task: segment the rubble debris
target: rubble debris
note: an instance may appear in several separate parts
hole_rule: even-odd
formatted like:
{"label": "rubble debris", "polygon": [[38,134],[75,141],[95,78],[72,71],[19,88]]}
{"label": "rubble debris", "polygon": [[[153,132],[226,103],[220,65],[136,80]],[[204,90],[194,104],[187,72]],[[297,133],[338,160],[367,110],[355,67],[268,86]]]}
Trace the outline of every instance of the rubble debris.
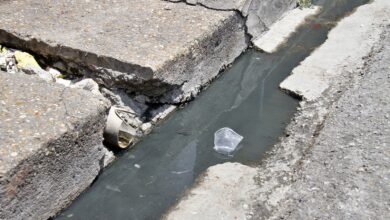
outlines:
{"label": "rubble debris", "polygon": [[66,87],[70,87],[72,83],[71,80],[64,79],[60,78],[57,78],[55,82],[62,85]]}
{"label": "rubble debris", "polygon": [[32,55],[28,53],[19,51],[17,51],[19,50],[15,51],[14,55],[17,62],[17,66],[19,69],[30,68],[41,68],[41,66],[40,66]]}
{"label": "rubble debris", "polygon": [[87,78],[69,86],[72,88],[78,88],[83,89],[89,91],[94,94],[97,95],[101,95],[100,91],[99,90],[99,86],[93,79]]}
{"label": "rubble debris", "polygon": [[142,132],[140,128],[142,124],[142,122],[138,120],[136,113],[128,108],[125,108],[116,106],[112,106],[109,112],[107,119],[106,126],[104,132],[104,137],[106,142],[111,146],[117,147],[122,149],[127,148],[132,144],[140,137],[142,136]]}
{"label": "rubble debris", "polygon": [[159,108],[155,109],[156,110],[151,111],[151,121],[154,123],[156,123],[161,120],[164,119],[171,113],[177,109],[177,106],[173,105],[169,105],[168,104],[164,105]]}

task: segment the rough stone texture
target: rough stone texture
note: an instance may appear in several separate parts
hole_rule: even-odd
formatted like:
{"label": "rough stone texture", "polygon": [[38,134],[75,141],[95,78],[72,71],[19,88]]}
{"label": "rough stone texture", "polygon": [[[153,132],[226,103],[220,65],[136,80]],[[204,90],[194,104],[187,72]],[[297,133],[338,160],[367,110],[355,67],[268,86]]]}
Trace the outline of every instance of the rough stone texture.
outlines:
{"label": "rough stone texture", "polygon": [[27,49],[44,56],[48,57],[52,60],[60,59],[67,63],[71,71],[75,71],[82,66],[88,69],[84,74],[91,75],[107,87],[123,88],[130,92],[137,92],[154,97],[158,97],[160,102],[182,102],[197,94],[201,86],[207,83],[219,73],[220,69],[229,64],[247,47],[247,40],[245,34],[244,22],[237,13],[231,12],[210,10],[203,7],[195,7],[184,4],[175,4],[158,0],[75,1],[27,0],[19,1],[0,1],[0,22],[0,42],[10,46]]}
{"label": "rough stone texture", "polygon": [[[382,3],[378,1],[360,8],[359,8],[355,15],[339,23],[329,35],[329,40],[323,45],[315,51],[298,66],[292,71],[292,75],[282,82],[280,87],[306,99],[310,101],[317,99],[324,91],[328,89],[340,73],[340,66],[346,63],[354,63],[360,67],[364,64],[359,60],[363,57],[368,55],[372,47],[373,43],[377,42],[380,35],[381,29],[377,27],[384,23],[384,19],[389,19],[390,5],[389,1]],[[334,40],[346,38],[347,35],[348,40]],[[378,3],[384,7],[377,7]]]}
{"label": "rough stone texture", "polygon": [[186,3],[194,5],[200,5],[206,7],[210,9],[218,10],[231,11],[238,11],[241,15],[241,16],[246,18],[247,33],[252,36],[253,40],[254,40],[262,36],[269,28],[274,22],[281,18],[284,13],[294,8],[297,4],[297,0],[169,0],[167,1],[178,2],[185,1]]}
{"label": "rough stone texture", "polygon": [[0,208],[0,219],[47,219],[68,204],[90,184],[107,161],[104,155],[109,154],[102,144],[102,130],[105,124],[106,113],[109,103],[101,96],[95,96],[86,91],[66,88],[60,85],[45,82],[36,76],[30,76],[20,73],[12,74],[0,72]]}
{"label": "rough stone texture", "polygon": [[316,14],[320,11],[320,7],[314,6],[310,8],[297,8],[285,13],[282,19],[274,23],[271,27],[269,31],[261,37],[253,41],[254,46],[259,49],[267,53],[272,53],[277,51],[278,47],[280,47],[290,36],[299,26],[305,22],[305,19]]}
{"label": "rough stone texture", "polygon": [[251,215],[246,213],[250,208],[246,201],[250,199],[250,191],[256,187],[254,176],[255,177],[258,171],[254,168],[249,167],[236,163],[226,163],[210,167],[199,181],[202,184],[196,185],[181,201],[165,218],[170,220],[193,219],[208,219],[212,220],[219,219],[245,219]]}
{"label": "rough stone texture", "polygon": [[287,200],[282,203],[274,217],[280,219],[390,219],[390,111],[390,26],[388,26],[386,36],[380,40],[385,44],[383,49],[368,62],[367,67],[363,72],[365,75],[360,84],[347,91],[334,106],[320,133],[307,156],[301,161],[301,167],[294,175],[294,181],[287,195]]}
{"label": "rough stone texture", "polygon": [[248,32],[252,37],[253,41],[254,40],[262,36],[263,33],[269,29],[272,24],[282,17],[284,13],[296,7],[296,0],[247,0],[251,2],[248,4],[248,8],[242,13],[247,17],[246,24]]}
{"label": "rough stone texture", "polygon": [[226,11],[233,10],[237,10],[241,12],[245,11],[250,3],[252,1],[244,0],[169,0],[167,1],[176,2],[186,2],[187,4],[194,5],[201,5],[208,8],[216,10],[228,10]]}
{"label": "rough stone texture", "polygon": [[[389,146],[390,142],[389,105],[390,82],[389,73],[390,48],[389,3],[385,0],[376,0],[372,3],[362,6],[352,15],[343,19],[338,27],[341,27],[352,20],[358,22],[360,17],[364,22],[367,12],[379,15],[380,21],[371,26],[372,32],[366,32],[369,45],[359,41],[361,47],[369,47],[368,52],[352,59],[346,59],[336,67],[328,66],[339,73],[332,78],[332,84],[314,101],[302,100],[298,112],[286,129],[286,134],[256,170],[257,175],[247,175],[245,182],[255,178],[257,185],[253,188],[253,184],[241,184],[241,188],[250,188],[250,198],[235,201],[248,204],[249,209],[244,211],[246,217],[252,216],[252,219],[386,219],[390,217],[389,203],[390,153]],[[219,180],[199,182],[176,207],[185,207],[180,204],[203,203],[200,207],[190,207],[179,209],[180,213],[191,216],[191,212],[207,213],[198,219],[202,219],[212,211],[216,212],[223,208],[213,209],[216,199],[212,200],[206,196],[201,202],[198,195],[192,196],[191,191],[201,188],[213,190],[210,185],[218,185],[226,181],[230,176],[241,175],[246,169],[250,170],[254,168],[245,168],[239,172],[226,170]],[[342,45],[344,41],[359,40],[359,38],[330,38],[324,43],[324,47],[337,41]],[[230,207],[223,210],[230,213],[242,210],[239,206]],[[226,198],[224,194],[220,194],[215,197]],[[337,28],[331,31],[344,31]],[[205,191],[205,195],[213,192]],[[385,42],[385,48],[380,52]]]}
{"label": "rough stone texture", "polygon": [[[276,145],[268,158],[259,169],[258,176],[258,182],[259,186],[257,190],[253,192],[253,201],[257,201],[252,205],[255,214],[254,219],[270,219],[271,217],[278,218],[278,212],[284,212],[283,203],[295,189],[292,185],[298,178],[297,173],[302,168],[303,160],[311,155],[310,151],[313,147],[316,139],[321,132],[325,121],[331,112],[345,111],[332,106],[344,92],[362,80],[363,69],[369,60],[366,60],[373,54],[377,53],[383,41],[380,37],[384,30],[383,24],[388,24],[390,13],[378,13],[378,10],[388,10],[386,0],[376,0],[372,3],[359,7],[356,12],[340,21],[338,26],[330,32],[345,31],[338,28],[345,22],[349,23],[349,20],[354,20],[358,22],[359,18],[365,20],[366,12],[377,13],[381,15],[382,23],[371,26],[372,32],[377,34],[377,36],[367,35],[378,41],[359,41],[359,46],[366,47],[365,42],[370,43],[370,49],[367,54],[360,54],[360,58],[352,59],[347,59],[337,67],[328,66],[339,73],[332,80],[332,84],[322,94],[319,98],[312,102],[302,101],[299,111],[291,123],[287,128],[286,133],[286,137],[282,139],[280,143]],[[322,45],[326,47],[326,44],[334,44],[336,40],[342,46],[346,41],[359,40],[359,38],[341,36],[341,38],[330,38]],[[295,208],[311,210],[322,208],[315,205],[308,207],[300,206],[297,201]],[[332,170],[338,175],[342,176],[342,170]],[[319,176],[323,175],[323,173],[315,171],[315,175]],[[327,216],[330,212],[322,212],[323,216]],[[340,190],[339,198],[345,196]],[[344,219],[341,217],[336,217],[333,219]],[[338,160],[343,160],[343,157],[339,157]],[[341,180],[340,185],[345,184]],[[352,34],[359,33],[357,30]],[[318,205],[325,205],[319,202]],[[324,154],[324,159],[328,156]],[[360,28],[358,25],[353,27]],[[317,59],[316,62],[322,62]],[[328,146],[331,148],[336,146]]]}

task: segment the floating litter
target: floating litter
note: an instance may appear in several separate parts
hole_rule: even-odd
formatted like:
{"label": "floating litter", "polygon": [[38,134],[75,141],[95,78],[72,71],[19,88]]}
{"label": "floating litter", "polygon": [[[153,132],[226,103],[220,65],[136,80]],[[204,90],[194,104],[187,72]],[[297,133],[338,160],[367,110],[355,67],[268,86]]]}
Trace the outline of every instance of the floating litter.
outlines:
{"label": "floating litter", "polygon": [[239,143],[242,141],[243,137],[231,129],[226,127],[224,127],[215,132],[214,137],[214,150],[219,153],[222,154],[227,155],[231,155],[236,149]]}

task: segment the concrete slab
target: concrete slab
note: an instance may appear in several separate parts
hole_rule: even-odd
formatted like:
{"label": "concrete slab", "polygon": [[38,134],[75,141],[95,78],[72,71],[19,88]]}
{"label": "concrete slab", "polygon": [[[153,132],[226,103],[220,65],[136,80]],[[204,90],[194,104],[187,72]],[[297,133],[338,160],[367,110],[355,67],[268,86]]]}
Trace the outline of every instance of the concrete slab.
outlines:
{"label": "concrete slab", "polygon": [[47,219],[66,206],[90,184],[104,165],[105,155],[109,152],[102,146],[102,130],[105,124],[106,113],[109,103],[101,96],[94,96],[89,92],[77,89],[70,89],[54,83],[48,83],[35,76],[31,76],[20,73],[12,74],[0,72],[0,208],[0,219]]}
{"label": "concrete slab", "polygon": [[249,193],[257,187],[255,179],[258,170],[238,163],[226,163],[210,167],[199,181],[201,183],[192,188],[185,197],[181,199],[180,203],[169,212],[163,219],[170,220],[193,219],[215,220],[216,219],[250,219],[251,216],[246,214],[250,208],[246,201],[251,200],[251,194]]}
{"label": "concrete slab", "polygon": [[[298,111],[286,130],[286,136],[282,137],[258,167],[241,166],[242,170],[233,168],[228,164],[222,164],[217,167],[210,167],[209,170],[219,170],[219,173],[207,171],[206,178],[200,178],[198,182],[174,208],[167,214],[167,218],[191,218],[194,214],[198,220],[217,213],[222,213],[226,216],[238,213],[250,219],[368,219],[372,218],[389,219],[388,205],[389,195],[383,192],[389,192],[389,186],[386,181],[389,177],[389,116],[389,67],[390,41],[388,4],[387,0],[376,0],[371,3],[360,7],[356,12],[342,20],[339,25],[350,24],[351,21],[364,20],[368,14],[377,14],[377,19],[370,18],[374,23],[370,26],[372,32],[366,33],[367,43],[357,38],[341,36],[329,38],[328,44],[338,42],[342,45],[348,41],[353,40],[368,47],[370,52],[364,57],[349,59],[342,65],[332,67],[338,74],[332,78],[332,84],[314,102],[301,101]],[[247,171],[240,186],[226,184],[228,180],[234,176],[239,176]],[[210,199],[218,186],[226,186],[225,191]],[[251,196],[241,196],[247,187]],[[251,180],[255,177],[255,187]],[[250,173],[256,168],[256,174]],[[219,177],[210,182],[215,176]],[[247,209],[243,209],[244,204]]]}
{"label": "concrete slab", "polygon": [[261,37],[253,40],[254,46],[259,49],[267,53],[272,53],[277,51],[277,50],[289,37],[299,26],[305,22],[305,19],[316,14],[320,11],[320,7],[314,6],[310,8],[297,8],[290,11],[285,14],[282,19],[273,24],[268,32]]}
{"label": "concrete slab", "polygon": [[390,105],[390,26],[383,27],[386,31],[381,40],[382,49],[378,52],[373,52],[362,72],[364,75],[360,83],[344,93],[331,110],[329,117],[324,123],[323,128],[310,148],[310,152],[301,160],[301,167],[294,175],[294,181],[286,197],[278,205],[279,209],[274,215],[272,219],[390,219],[390,193],[390,186],[389,182],[390,176],[390,125],[389,121]]}
{"label": "concrete slab", "polygon": [[96,0],[88,1],[54,1],[25,0],[21,1],[1,1],[0,6],[0,22],[0,43],[10,46],[26,49],[47,57],[49,61],[63,61],[68,71],[74,73],[82,67],[86,69],[79,74],[91,75],[108,88],[124,88],[129,93],[136,92],[150,96],[165,102],[181,102],[189,99],[199,92],[200,87],[208,82],[217,75],[222,67],[232,62],[247,46],[244,22],[235,12],[220,11],[210,10],[199,6],[195,7],[184,4],[177,4],[156,0],[134,0],[100,1]]}
{"label": "concrete slab", "polygon": [[[363,58],[369,55],[374,44],[378,41],[382,30],[378,27],[384,24],[384,21],[389,20],[390,8],[390,1],[380,1],[380,0],[366,6],[361,7],[351,16],[343,20],[329,33],[327,41],[307,58],[297,67],[293,69],[292,74],[280,84],[281,88],[301,97],[309,101],[313,101],[319,98],[323,92],[329,88],[334,83],[338,83],[334,80],[343,72],[341,66],[347,66],[352,63],[358,68],[363,66],[364,62]],[[383,7],[376,7],[379,3]],[[339,40],[346,39],[347,35],[347,40]]]}
{"label": "concrete slab", "polygon": [[284,13],[296,7],[298,1],[294,0],[167,0],[174,2],[185,2],[191,5],[200,5],[207,8],[217,10],[230,11],[234,11],[239,12],[242,17],[246,19],[246,25],[248,34],[252,37],[252,41],[260,37],[267,31],[268,31],[271,25],[283,16]]}

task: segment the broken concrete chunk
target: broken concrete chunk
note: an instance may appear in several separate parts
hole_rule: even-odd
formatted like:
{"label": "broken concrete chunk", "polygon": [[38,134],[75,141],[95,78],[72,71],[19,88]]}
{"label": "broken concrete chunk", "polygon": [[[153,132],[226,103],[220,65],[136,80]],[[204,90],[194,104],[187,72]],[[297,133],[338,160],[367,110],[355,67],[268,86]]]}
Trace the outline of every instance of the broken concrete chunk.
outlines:
{"label": "broken concrete chunk", "polygon": [[92,96],[87,92],[82,90],[66,89],[54,83],[47,83],[35,77],[18,72],[14,74],[0,73],[0,180],[0,219],[49,219],[66,206],[78,195],[88,187],[100,172],[103,160],[109,154],[102,144],[102,133],[109,103],[101,97]]}
{"label": "broken concrete chunk", "polygon": [[272,24],[282,17],[284,13],[296,7],[296,0],[251,0],[246,12],[247,16],[247,20],[246,24],[248,29],[248,32],[254,39],[259,37],[267,31]]}
{"label": "broken concrete chunk", "polygon": [[256,177],[258,173],[258,169],[237,163],[224,163],[219,165],[211,166],[205,171],[205,175],[200,175],[192,188],[187,190],[185,196],[183,196],[177,204],[173,206],[165,216],[164,220],[181,220],[186,219],[207,220],[230,220],[237,219],[241,220],[248,219],[252,219],[246,214],[250,211],[243,205],[240,205],[245,201],[251,201],[253,200],[251,192],[260,187],[256,181]]}
{"label": "broken concrete chunk", "polygon": [[5,56],[1,56],[0,54],[0,69],[2,70],[6,70],[7,65],[6,64],[6,60]]}
{"label": "broken concrete chunk", "polygon": [[142,124],[141,128],[144,134],[145,134],[149,133],[152,129],[152,124],[150,122]]}
{"label": "broken concrete chunk", "polygon": [[59,71],[56,69],[49,67],[45,70],[48,72],[54,77],[52,78],[63,78],[63,76],[60,71]]}
{"label": "broken concrete chunk", "polygon": [[[221,11],[211,10],[201,6],[193,6],[169,3],[159,0],[135,0],[130,2],[126,0],[110,1],[100,1],[95,4],[84,1],[71,1],[66,4],[56,1],[27,0],[29,1],[6,1],[0,4],[0,21],[8,21],[1,24],[0,43],[6,42],[16,48],[25,48],[43,56],[64,62],[62,66],[60,62],[54,64],[54,68],[62,71],[67,70],[70,63],[74,63],[79,67],[88,69],[92,78],[101,80],[105,87],[112,89],[123,89],[130,93],[142,94],[151,97],[159,103],[161,98],[170,103],[179,103],[191,99],[193,95],[199,93],[199,89],[194,93],[191,89],[195,87],[200,88],[211,81],[220,72],[221,68],[233,62],[248,46],[245,33],[244,21],[237,13],[230,11]],[[58,17],[64,18],[64,23],[58,22]],[[170,10],[165,9],[168,3]],[[186,84],[185,90],[181,88]]]}
{"label": "broken concrete chunk", "polygon": [[38,69],[42,68],[40,66],[32,55],[28,53],[19,51],[15,51],[14,55],[17,62],[17,67],[21,69],[30,68],[34,68]]}
{"label": "broken concrete chunk", "polygon": [[242,17],[246,19],[246,23],[248,34],[253,37],[253,39],[259,38],[264,32],[268,30],[271,25],[279,19],[286,12],[296,7],[297,0],[182,0],[187,2],[188,4],[199,5],[212,9],[219,10],[223,10],[234,11],[239,12]]}
{"label": "broken concrete chunk", "polygon": [[48,72],[44,70],[39,67],[31,67],[27,66],[22,68],[21,67],[21,72],[22,71],[27,74],[32,75],[36,75],[40,77],[42,79],[48,82],[54,82],[55,80],[53,76]]}
{"label": "broken concrete chunk", "polygon": [[100,91],[99,90],[99,86],[93,79],[87,78],[88,79],[84,79],[72,85],[71,84],[71,88],[77,88],[86,90],[91,92],[96,95],[101,95]]}
{"label": "broken concrete chunk", "polygon": [[2,47],[0,51],[0,59],[3,58],[4,58],[5,64],[5,68],[3,63],[2,67],[1,65],[1,70],[4,70],[9,73],[15,73],[17,72],[16,61],[13,52],[4,47]]}
{"label": "broken concrete chunk", "polygon": [[177,108],[177,106],[173,105],[164,105],[159,108],[152,111],[151,112],[152,117],[151,121],[154,123],[156,123],[161,120],[165,119],[170,113],[174,112]]}
{"label": "broken concrete chunk", "polygon": [[62,85],[66,87],[70,87],[71,83],[72,83],[71,80],[61,79],[63,78],[58,78],[54,80],[56,81],[55,82]]}
{"label": "broken concrete chunk", "polygon": [[104,96],[110,100],[113,105],[120,106],[126,106],[128,107],[138,115],[143,115],[149,106],[145,103],[149,101],[149,99],[145,96],[139,95],[134,97],[134,98],[130,97],[125,91],[121,90],[117,90],[113,89],[114,90],[109,90],[105,88],[102,88],[101,91]]}

